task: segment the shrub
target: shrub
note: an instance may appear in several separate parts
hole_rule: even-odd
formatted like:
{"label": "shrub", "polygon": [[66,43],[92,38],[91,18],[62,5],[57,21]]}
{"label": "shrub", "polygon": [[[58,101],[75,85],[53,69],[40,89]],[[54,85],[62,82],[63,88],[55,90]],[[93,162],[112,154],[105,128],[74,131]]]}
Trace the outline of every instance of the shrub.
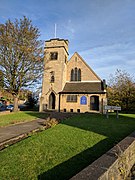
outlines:
{"label": "shrub", "polygon": [[56,126],[59,122],[57,119],[48,117],[42,124],[42,125],[46,127],[46,129]]}

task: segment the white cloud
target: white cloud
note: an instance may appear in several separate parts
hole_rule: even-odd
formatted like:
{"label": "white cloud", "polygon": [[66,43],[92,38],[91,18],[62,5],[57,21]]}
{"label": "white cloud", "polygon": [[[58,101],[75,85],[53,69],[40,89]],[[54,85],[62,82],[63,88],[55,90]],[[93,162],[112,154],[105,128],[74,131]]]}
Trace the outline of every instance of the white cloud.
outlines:
{"label": "white cloud", "polygon": [[135,0],[120,0],[114,1],[102,0],[68,0],[57,0],[59,1],[52,0],[48,1],[40,0],[25,0],[21,1],[15,0],[10,1],[8,0],[1,0],[0,11],[0,21],[3,22],[9,18],[19,18],[24,15],[28,16],[39,29],[41,32],[41,39],[46,40],[54,37],[54,23],[57,23],[57,37],[67,39],[70,41],[69,45],[70,57],[76,50],[86,61],[95,71],[100,76],[106,78],[112,72],[117,68],[126,70],[130,73],[134,74],[135,60],[135,10]]}
{"label": "white cloud", "polygon": [[112,73],[118,69],[122,69],[127,71],[133,75],[134,75],[135,59],[135,53],[134,48],[135,50],[135,44],[133,44],[129,42],[130,43],[124,43],[114,44],[97,47],[80,52],[79,52],[80,54],[86,61],[101,77],[106,78],[104,77],[108,78],[110,73]]}

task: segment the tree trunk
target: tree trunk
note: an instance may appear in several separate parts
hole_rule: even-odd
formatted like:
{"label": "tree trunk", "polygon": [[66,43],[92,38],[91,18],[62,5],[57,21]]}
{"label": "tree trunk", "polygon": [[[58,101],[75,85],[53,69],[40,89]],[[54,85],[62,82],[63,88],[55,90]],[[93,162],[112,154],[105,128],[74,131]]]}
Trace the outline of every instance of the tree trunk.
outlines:
{"label": "tree trunk", "polygon": [[19,110],[18,107],[18,96],[16,95],[14,95],[14,107],[13,111],[16,112]]}
{"label": "tree trunk", "polygon": [[128,115],[129,111],[129,101],[130,100],[126,99],[126,112]]}

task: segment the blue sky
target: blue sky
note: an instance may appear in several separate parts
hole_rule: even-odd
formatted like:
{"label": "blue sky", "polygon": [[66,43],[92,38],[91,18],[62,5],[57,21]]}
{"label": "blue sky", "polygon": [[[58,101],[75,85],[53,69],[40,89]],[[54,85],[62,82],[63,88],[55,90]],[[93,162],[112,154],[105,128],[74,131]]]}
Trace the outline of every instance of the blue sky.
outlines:
{"label": "blue sky", "polygon": [[4,23],[8,19],[14,20],[16,18],[22,18],[24,15],[31,19],[33,24],[39,28],[41,35],[41,40],[47,40],[54,37],[54,24],[57,23],[57,37],[67,39],[69,40],[69,50],[70,58],[74,52],[78,52],[82,57],[95,72],[103,79],[109,80],[110,74],[114,74],[116,69],[120,69],[125,70],[133,76],[135,76],[135,0],[0,0],[0,23]]}

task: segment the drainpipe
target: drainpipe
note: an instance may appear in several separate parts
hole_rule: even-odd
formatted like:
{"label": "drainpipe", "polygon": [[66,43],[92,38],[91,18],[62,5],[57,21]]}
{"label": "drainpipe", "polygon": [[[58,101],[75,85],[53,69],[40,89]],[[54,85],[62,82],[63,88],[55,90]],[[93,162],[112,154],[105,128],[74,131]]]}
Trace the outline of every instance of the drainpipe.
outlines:
{"label": "drainpipe", "polygon": [[59,92],[59,103],[58,112],[60,112],[60,96],[61,94]]}

